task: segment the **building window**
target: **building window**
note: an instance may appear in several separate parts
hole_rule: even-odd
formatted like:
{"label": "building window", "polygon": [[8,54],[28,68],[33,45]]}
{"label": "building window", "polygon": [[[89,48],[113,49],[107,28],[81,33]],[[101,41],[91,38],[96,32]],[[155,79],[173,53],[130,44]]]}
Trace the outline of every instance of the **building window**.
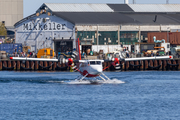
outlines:
{"label": "building window", "polygon": [[77,39],[78,37],[81,43],[81,46],[83,44],[84,45],[88,44],[88,45],[92,44],[90,45],[97,45],[97,37],[95,36],[97,36],[95,31],[78,31],[77,35]]}
{"label": "building window", "polygon": [[118,45],[118,31],[99,31],[99,45]]}
{"label": "building window", "polygon": [[138,33],[136,30],[135,32],[131,31],[121,31],[120,34],[120,41],[123,45],[127,45],[134,44],[139,41],[137,40],[139,39],[138,37]]}

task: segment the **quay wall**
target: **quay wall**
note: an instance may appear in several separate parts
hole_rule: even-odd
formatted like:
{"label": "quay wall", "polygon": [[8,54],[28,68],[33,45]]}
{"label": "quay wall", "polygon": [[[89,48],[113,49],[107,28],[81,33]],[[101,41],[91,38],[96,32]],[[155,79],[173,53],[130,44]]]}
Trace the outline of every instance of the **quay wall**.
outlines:
{"label": "quay wall", "polygon": [[[72,69],[66,64],[67,63],[61,64],[58,62],[37,61],[15,61],[5,60],[1,60],[0,63],[0,71],[21,71],[68,71]],[[120,68],[122,68],[118,70],[125,71],[137,71],[156,70],[167,71],[171,70],[178,71],[180,70],[180,59],[174,59],[172,60],[152,60],[134,61],[120,61]],[[108,68],[104,71],[114,71],[116,70],[114,66],[110,64],[112,64],[112,62],[104,62],[103,64],[103,68],[105,68],[109,66],[112,66]]]}

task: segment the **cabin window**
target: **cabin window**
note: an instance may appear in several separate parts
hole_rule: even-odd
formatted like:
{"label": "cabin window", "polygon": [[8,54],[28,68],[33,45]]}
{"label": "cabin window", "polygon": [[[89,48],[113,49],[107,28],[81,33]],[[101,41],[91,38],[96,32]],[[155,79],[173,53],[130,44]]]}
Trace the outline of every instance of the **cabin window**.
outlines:
{"label": "cabin window", "polygon": [[90,61],[90,65],[95,65],[95,61]]}
{"label": "cabin window", "polygon": [[101,61],[90,61],[90,65],[101,65]]}
{"label": "cabin window", "polygon": [[96,64],[100,65],[101,63],[101,61],[96,61]]}

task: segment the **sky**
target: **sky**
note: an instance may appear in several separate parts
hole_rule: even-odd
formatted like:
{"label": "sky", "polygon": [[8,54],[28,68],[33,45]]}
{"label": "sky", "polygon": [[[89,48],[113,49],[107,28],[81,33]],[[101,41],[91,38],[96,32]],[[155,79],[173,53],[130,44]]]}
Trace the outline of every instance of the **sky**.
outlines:
{"label": "sky", "polygon": [[[44,3],[110,3],[123,4],[124,2],[124,0],[24,0],[24,17],[26,17],[35,13],[38,8]],[[166,4],[166,0],[135,0],[136,4]],[[180,0],[169,0],[169,4],[180,4]],[[133,0],[129,0],[129,4],[132,4],[133,2]]]}

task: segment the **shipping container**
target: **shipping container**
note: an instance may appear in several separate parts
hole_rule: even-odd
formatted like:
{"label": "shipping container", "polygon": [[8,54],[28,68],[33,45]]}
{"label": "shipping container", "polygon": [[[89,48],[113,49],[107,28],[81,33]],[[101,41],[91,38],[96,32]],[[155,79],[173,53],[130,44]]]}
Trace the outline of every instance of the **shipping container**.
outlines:
{"label": "shipping container", "polygon": [[11,54],[15,52],[19,52],[18,51],[22,52],[22,44],[20,43],[15,43],[13,44],[0,44],[0,51],[6,51],[6,53],[10,53]]}
{"label": "shipping container", "polygon": [[17,50],[18,53],[18,51],[22,52],[23,50],[22,44],[20,43],[16,43],[16,45],[15,43],[13,47],[15,47],[13,48]]}

